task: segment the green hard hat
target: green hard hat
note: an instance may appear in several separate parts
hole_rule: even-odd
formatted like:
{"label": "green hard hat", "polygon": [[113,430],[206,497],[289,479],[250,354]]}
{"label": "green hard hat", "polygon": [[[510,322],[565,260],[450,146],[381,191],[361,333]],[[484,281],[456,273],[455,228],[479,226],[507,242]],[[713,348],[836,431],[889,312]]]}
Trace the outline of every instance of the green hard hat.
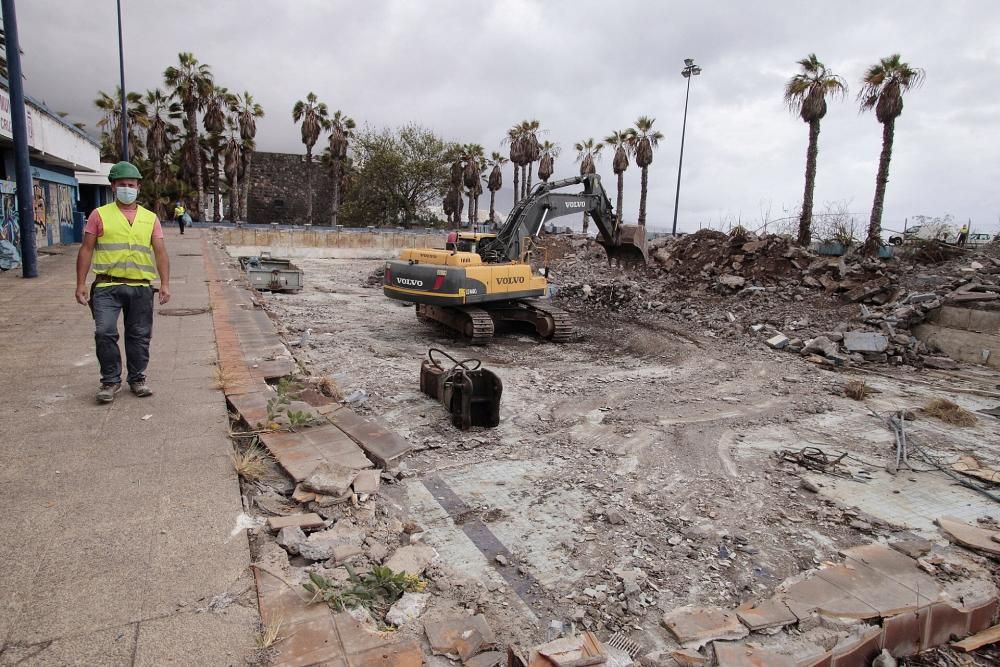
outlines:
{"label": "green hard hat", "polygon": [[133,179],[142,180],[143,176],[135,165],[127,161],[120,161],[112,166],[109,172],[109,181],[113,182],[120,179]]}

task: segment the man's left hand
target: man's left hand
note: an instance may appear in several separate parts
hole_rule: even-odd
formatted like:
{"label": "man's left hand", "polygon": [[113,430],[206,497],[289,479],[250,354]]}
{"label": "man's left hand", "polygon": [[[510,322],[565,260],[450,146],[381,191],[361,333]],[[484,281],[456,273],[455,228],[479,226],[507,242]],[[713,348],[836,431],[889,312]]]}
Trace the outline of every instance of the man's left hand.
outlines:
{"label": "man's left hand", "polygon": [[165,285],[161,285],[159,288],[159,304],[164,305],[169,302],[171,296],[170,292],[169,287]]}

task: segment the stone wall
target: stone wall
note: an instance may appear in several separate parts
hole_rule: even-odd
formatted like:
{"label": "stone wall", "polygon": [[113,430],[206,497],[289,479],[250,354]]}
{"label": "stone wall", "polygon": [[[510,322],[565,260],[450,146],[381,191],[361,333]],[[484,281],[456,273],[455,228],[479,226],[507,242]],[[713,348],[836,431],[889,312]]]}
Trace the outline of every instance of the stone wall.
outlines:
{"label": "stone wall", "polygon": [[[250,187],[247,206],[247,222],[254,224],[306,224],[307,188],[305,155],[255,151],[250,169]],[[313,225],[330,225],[332,195],[332,181],[318,161],[317,155],[312,164],[313,188]]]}

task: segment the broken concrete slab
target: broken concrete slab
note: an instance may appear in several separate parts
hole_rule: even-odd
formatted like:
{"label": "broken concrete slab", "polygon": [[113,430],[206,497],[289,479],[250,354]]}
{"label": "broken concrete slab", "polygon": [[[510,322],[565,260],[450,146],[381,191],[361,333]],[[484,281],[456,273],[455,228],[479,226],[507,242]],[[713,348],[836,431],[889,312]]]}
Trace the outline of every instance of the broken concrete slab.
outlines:
{"label": "broken concrete slab", "polygon": [[285,548],[289,553],[298,554],[300,546],[305,543],[307,537],[300,527],[294,525],[285,527],[280,530],[276,539],[277,544]]}
{"label": "broken concrete slab", "polygon": [[354,468],[331,462],[325,462],[318,465],[302,482],[303,488],[319,494],[341,496],[350,490],[353,482],[359,471]]}
{"label": "broken concrete slab", "polygon": [[755,605],[751,603],[742,605],[735,610],[738,617],[750,630],[755,631],[777,627],[781,627],[795,623],[798,619],[780,599],[772,598]]}
{"label": "broken concrete slab", "polygon": [[606,663],[607,656],[600,642],[592,632],[586,631],[577,636],[560,638],[535,647],[531,651],[530,667],[537,664],[545,664],[537,658],[540,656],[556,667],[584,667]]}
{"label": "broken concrete slab", "polygon": [[[335,558],[338,552],[337,547],[348,545],[360,547],[366,536],[363,531],[344,522],[340,522],[330,529],[314,533],[308,536],[305,541],[298,544],[298,553],[306,559],[317,561]],[[340,554],[346,553],[341,549]]]}
{"label": "broken concrete slab", "polygon": [[813,353],[820,354],[824,356],[828,356],[838,352],[838,345],[824,336],[818,336],[807,341],[802,351],[804,353]]}
{"label": "broken concrete slab", "polygon": [[381,479],[381,470],[364,470],[358,472],[352,484],[354,493],[360,495],[364,494],[371,495],[377,493],[380,487]]}
{"label": "broken concrete slab", "polygon": [[376,464],[383,468],[391,467],[410,451],[411,447],[408,442],[395,433],[386,429],[377,423],[359,416],[348,408],[343,408],[328,414],[327,419],[359,445]]}
{"label": "broken concrete slab", "polygon": [[888,346],[888,338],[884,335],[875,333],[850,331],[852,332],[845,332],[843,342],[846,349],[850,352],[858,352],[863,353],[867,352],[876,353],[880,353],[885,352]]}
{"label": "broken concrete slab", "polygon": [[433,547],[426,545],[407,545],[396,550],[383,564],[394,572],[405,572],[414,576],[422,575],[427,566],[437,558],[437,552]]}
{"label": "broken concrete slab", "polygon": [[995,531],[983,529],[958,520],[952,517],[941,517],[935,521],[949,539],[966,547],[1000,557],[1000,542],[992,539],[996,536],[1000,536],[1000,531]]}
{"label": "broken concrete slab", "polygon": [[777,334],[766,341],[766,344],[773,349],[779,350],[783,349],[789,345],[789,338],[782,334]]}
{"label": "broken concrete slab", "polygon": [[698,648],[711,641],[719,639],[741,639],[749,634],[748,628],[742,624],[734,611],[711,607],[696,607],[686,606],[671,611],[664,615],[662,623],[685,648]]}
{"label": "broken concrete slab", "polygon": [[798,663],[794,658],[764,648],[751,646],[742,642],[717,642],[713,643],[718,667],[758,667],[762,666],[773,667],[796,667]]}
{"label": "broken concrete slab", "polygon": [[307,513],[303,514],[298,514],[281,517],[270,517],[267,522],[269,528],[273,531],[281,531],[283,528],[295,526],[301,529],[322,527],[326,523],[320,516],[314,513]]}
{"label": "broken concrete slab", "polygon": [[422,593],[406,592],[400,599],[395,602],[389,610],[386,616],[386,621],[392,625],[399,627],[417,619],[425,611],[431,597],[431,593]]}
{"label": "broken concrete slab", "polygon": [[922,359],[924,367],[941,370],[954,370],[959,368],[959,363],[948,357],[942,357],[926,356]]}
{"label": "broken concrete slab", "polygon": [[482,614],[474,616],[461,616],[425,623],[424,629],[432,651],[436,655],[443,655],[465,661],[484,650],[495,648],[497,638]]}

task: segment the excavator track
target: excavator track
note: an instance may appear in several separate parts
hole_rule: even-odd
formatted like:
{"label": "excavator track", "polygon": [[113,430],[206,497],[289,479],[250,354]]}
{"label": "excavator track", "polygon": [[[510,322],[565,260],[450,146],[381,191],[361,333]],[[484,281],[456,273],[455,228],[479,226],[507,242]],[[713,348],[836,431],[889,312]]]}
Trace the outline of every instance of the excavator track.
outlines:
{"label": "excavator track", "polygon": [[522,303],[529,308],[537,312],[544,313],[551,321],[552,333],[548,339],[554,342],[566,342],[575,333],[575,327],[569,313],[561,309],[542,302],[537,300],[525,300]]}
{"label": "excavator track", "polygon": [[508,304],[491,307],[490,312],[496,322],[522,322],[532,325],[539,336],[545,339],[555,342],[565,342],[574,334],[574,326],[568,313],[558,308],[536,299],[522,299]]}
{"label": "excavator track", "polygon": [[445,325],[464,336],[472,345],[479,345],[488,343],[494,335],[494,325],[493,320],[489,312],[482,308],[470,306],[452,307],[444,307],[426,304],[416,304],[416,314],[418,319],[435,321]]}

